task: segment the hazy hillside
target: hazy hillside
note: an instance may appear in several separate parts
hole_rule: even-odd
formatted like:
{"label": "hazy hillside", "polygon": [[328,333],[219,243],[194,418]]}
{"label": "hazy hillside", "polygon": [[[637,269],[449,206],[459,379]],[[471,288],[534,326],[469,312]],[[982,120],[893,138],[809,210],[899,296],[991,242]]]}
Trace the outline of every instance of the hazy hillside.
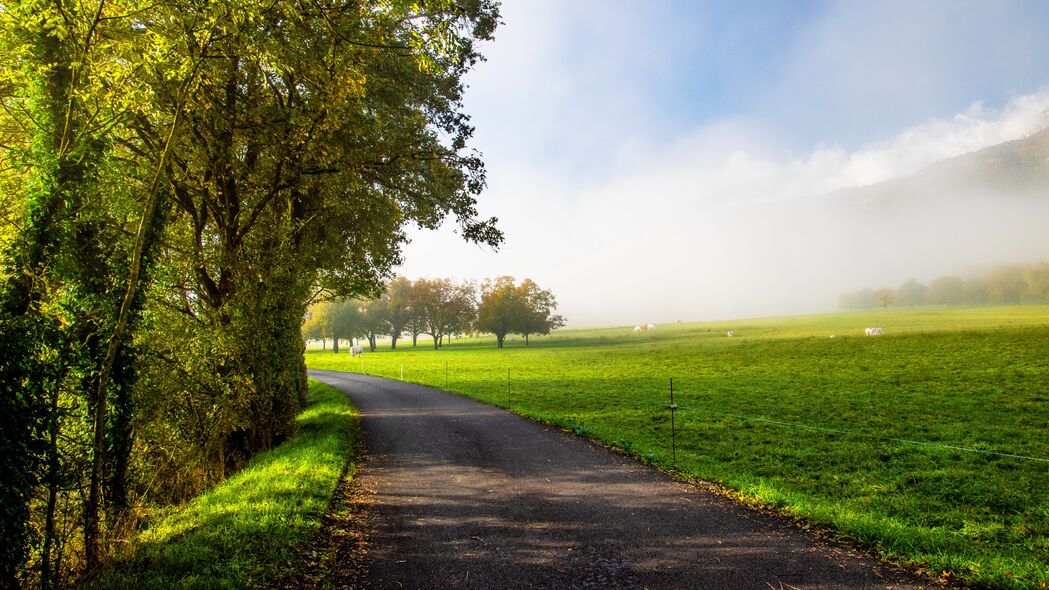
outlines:
{"label": "hazy hillside", "polygon": [[[875,210],[883,208],[890,210],[894,207],[934,199],[967,196],[1032,197],[1049,197],[1049,127],[1026,138],[1011,141],[937,162],[910,176],[866,186],[842,189],[820,197],[842,206],[869,205]],[[865,206],[864,213],[872,212]]]}
{"label": "hazy hillside", "polygon": [[[861,187],[847,188],[817,196],[787,200],[766,208],[747,211],[750,230],[731,248],[750,248],[760,260],[744,259],[745,266],[766,269],[764,274],[774,276],[779,289],[760,295],[789,303],[793,309],[831,309],[836,303],[838,294],[874,285],[897,287],[912,276],[923,282],[945,274],[968,276],[984,273],[997,265],[1029,263],[1049,257],[1049,233],[1044,230],[1044,220],[1049,218],[1049,128],[1031,136],[937,162],[907,177]],[[744,272],[733,279],[733,286],[750,280]],[[753,279],[754,289],[760,288],[760,281]]]}

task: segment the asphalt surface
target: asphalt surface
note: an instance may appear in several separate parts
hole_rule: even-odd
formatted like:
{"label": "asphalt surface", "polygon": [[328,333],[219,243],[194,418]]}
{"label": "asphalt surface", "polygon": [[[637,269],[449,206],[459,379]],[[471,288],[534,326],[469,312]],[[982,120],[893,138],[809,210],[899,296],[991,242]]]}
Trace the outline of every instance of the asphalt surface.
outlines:
{"label": "asphalt surface", "polygon": [[740,506],[727,499],[683,483],[583,439],[466,398],[422,386],[350,373],[310,371],[310,376],[348,393],[360,412],[367,458],[352,484],[363,491],[372,517],[359,585],[368,588],[631,588],[790,589],[923,588],[931,584],[849,549],[818,539],[775,518]]}

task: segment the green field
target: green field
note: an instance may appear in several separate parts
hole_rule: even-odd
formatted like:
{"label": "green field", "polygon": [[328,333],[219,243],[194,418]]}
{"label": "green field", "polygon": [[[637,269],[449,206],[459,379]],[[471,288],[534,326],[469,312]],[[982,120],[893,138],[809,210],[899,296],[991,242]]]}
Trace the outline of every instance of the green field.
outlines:
{"label": "green field", "polygon": [[[886,557],[930,573],[980,586],[1045,588],[1049,576],[1049,305],[990,308],[928,309],[665,325],[649,333],[634,334],[630,327],[562,331],[525,344],[511,340],[501,352],[489,338],[458,340],[435,352],[428,341],[393,352],[384,347],[357,360],[323,351],[307,352],[309,367],[362,372],[413,381],[457,392],[590,436],[680,476],[721,483],[748,502],[766,505],[874,548]],[[672,462],[669,381],[674,378],[677,463]],[[884,326],[883,337],[864,337],[863,327]],[[954,449],[889,439],[958,447]]]}

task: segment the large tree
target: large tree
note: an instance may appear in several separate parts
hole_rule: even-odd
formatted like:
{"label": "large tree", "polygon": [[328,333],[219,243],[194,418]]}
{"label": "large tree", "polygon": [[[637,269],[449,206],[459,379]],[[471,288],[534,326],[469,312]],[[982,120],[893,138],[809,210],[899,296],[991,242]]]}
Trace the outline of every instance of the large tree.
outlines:
{"label": "large tree", "polygon": [[520,297],[524,302],[526,313],[516,331],[524,337],[526,346],[529,342],[529,335],[534,334],[546,335],[551,331],[564,326],[565,322],[563,317],[554,313],[557,305],[556,299],[551,291],[542,289],[531,279],[525,278],[518,288]]}
{"label": "large tree", "polygon": [[915,278],[911,278],[900,286],[895,293],[895,302],[898,307],[911,307],[925,305],[929,304],[929,288],[922,283],[918,282]]}
{"label": "large tree", "polygon": [[[452,214],[465,238],[495,244],[502,238],[492,220],[477,220],[474,199],[485,184],[481,160],[464,150],[472,130],[461,110],[462,76],[479,58],[474,42],[490,37],[498,18],[494,3],[482,0],[466,2],[310,4],[286,1],[266,2],[232,1],[186,6],[164,17],[183,22],[186,36],[202,37],[196,25],[202,13],[221,15],[219,28],[202,47],[202,83],[186,105],[186,127],[168,169],[177,224],[165,235],[182,279],[166,286],[194,303],[183,320],[205,333],[233,334],[214,358],[212,368],[220,374],[247,376],[250,388],[243,429],[230,433],[230,452],[249,454],[284,439],[294,424],[292,419],[306,390],[299,328],[311,288],[318,283],[341,297],[372,297],[399,260],[407,223],[433,228]],[[143,142],[159,142],[157,126],[147,119],[136,128]]]}
{"label": "large tree", "polygon": [[[389,323],[392,349],[396,349],[398,340],[403,333],[411,329],[413,314],[413,285],[411,281],[404,277],[399,276],[392,279],[387,286],[387,318]],[[419,332],[414,332],[413,345]]]}
{"label": "large tree", "polygon": [[332,353],[339,354],[340,340],[356,338],[363,333],[363,322],[362,315],[356,300],[324,300],[312,305],[302,328],[302,335],[304,339],[332,339]]}
{"label": "large tree", "polygon": [[520,290],[515,284],[515,279],[510,276],[502,276],[492,280],[486,280],[481,286],[481,299],[478,309],[477,327],[480,331],[492,333],[496,336],[498,348],[503,348],[505,337],[511,333],[520,331],[529,318],[529,311],[527,303]]}
{"label": "large tree", "polygon": [[362,331],[368,342],[369,348],[373,353],[376,349],[376,338],[391,333],[389,318],[389,298],[387,293],[378,297],[362,302],[360,306],[361,326]]}
{"label": "large tree", "polygon": [[[19,415],[36,415],[48,429],[43,451],[48,496],[40,563],[41,586],[52,585],[50,566],[55,501],[58,478],[62,461],[59,445],[63,406],[82,402],[88,411],[79,417],[92,430],[84,516],[85,554],[89,568],[99,562],[99,514],[104,486],[114,515],[127,506],[126,471],[131,442],[131,388],[135,380],[134,349],[126,335],[132,333],[144,301],[137,287],[149,273],[153,239],[160,223],[156,203],[159,173],[163,148],[130,151],[120,142],[128,136],[128,122],[150,110],[149,83],[162,69],[127,5],[93,1],[67,3],[54,0],[5,1],[0,12],[3,64],[0,68],[0,86],[4,91],[3,135],[17,139],[4,145],[6,163],[3,204],[14,224],[5,228],[0,314],[3,348],[0,352],[0,397],[19,406],[2,412],[9,419],[0,438],[4,456],[20,461],[35,457],[29,447],[40,447],[41,433],[19,426]],[[3,498],[5,550],[0,576],[9,577],[9,556],[22,552],[17,525],[9,532],[6,517],[24,518],[25,489],[18,500]],[[24,462],[17,475],[2,474],[5,482],[32,481],[33,465]],[[174,73],[166,78],[185,91],[193,76]],[[164,121],[164,130],[174,129],[174,122]],[[17,134],[32,140],[19,145]]]}
{"label": "large tree", "polygon": [[474,284],[469,282],[456,283],[448,279],[419,279],[416,283],[416,301],[424,313],[425,325],[423,332],[431,336],[435,350],[441,346],[445,337],[453,333],[465,331],[476,314],[476,290]]}

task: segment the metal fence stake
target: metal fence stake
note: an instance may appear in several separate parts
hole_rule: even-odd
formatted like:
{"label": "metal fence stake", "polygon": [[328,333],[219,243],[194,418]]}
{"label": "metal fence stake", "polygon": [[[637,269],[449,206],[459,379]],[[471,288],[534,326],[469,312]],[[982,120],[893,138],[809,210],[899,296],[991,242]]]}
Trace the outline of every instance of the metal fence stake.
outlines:
{"label": "metal fence stake", "polygon": [[676,407],[673,396],[673,379],[671,376],[670,381],[670,405],[672,433],[672,467],[676,467],[676,436],[675,413]]}

